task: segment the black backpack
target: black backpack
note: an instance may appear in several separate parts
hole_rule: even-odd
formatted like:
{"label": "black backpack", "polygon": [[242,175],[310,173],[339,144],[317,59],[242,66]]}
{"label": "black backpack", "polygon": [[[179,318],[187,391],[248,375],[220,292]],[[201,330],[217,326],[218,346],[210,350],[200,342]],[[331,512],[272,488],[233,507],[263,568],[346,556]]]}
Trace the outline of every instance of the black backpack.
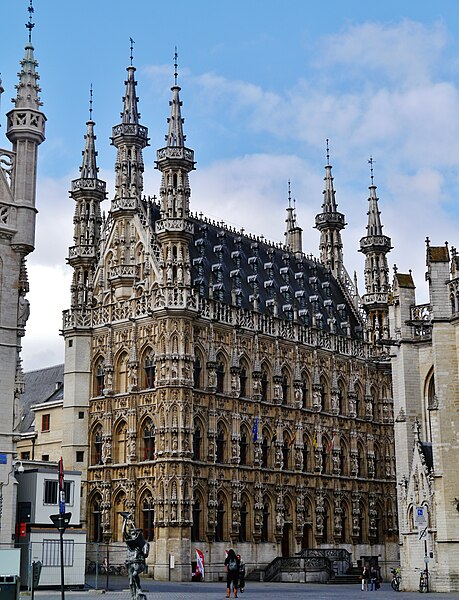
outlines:
{"label": "black backpack", "polygon": [[236,559],[231,559],[228,564],[228,570],[233,572],[238,570],[237,562]]}

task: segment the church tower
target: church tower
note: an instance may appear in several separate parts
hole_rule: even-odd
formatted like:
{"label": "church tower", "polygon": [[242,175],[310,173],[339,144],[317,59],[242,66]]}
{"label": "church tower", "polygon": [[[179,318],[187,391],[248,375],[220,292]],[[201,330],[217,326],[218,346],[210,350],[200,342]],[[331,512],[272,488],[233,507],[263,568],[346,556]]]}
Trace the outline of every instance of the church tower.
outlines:
{"label": "church tower", "polygon": [[[83,486],[85,486],[88,445],[87,439],[89,398],[91,390],[90,363],[91,347],[91,326],[90,313],[94,298],[95,273],[98,260],[102,220],[100,206],[106,195],[106,183],[98,178],[97,155],[95,148],[94,122],[92,118],[92,90],[91,88],[90,117],[86,124],[87,128],[82,164],[79,178],[72,181],[70,196],[75,201],[73,246],[69,248],[68,264],[73,268],[71,288],[71,310],[65,313],[63,327],[65,349],[62,454],[66,468],[81,470]],[[85,493],[82,498],[85,502]]]}
{"label": "church tower", "polygon": [[368,214],[367,235],[360,240],[360,250],[365,256],[365,293],[363,297],[363,305],[368,316],[367,323],[367,341],[374,346],[380,339],[388,339],[389,335],[388,308],[388,295],[390,287],[389,280],[389,271],[386,254],[391,251],[391,239],[383,234],[383,227],[381,223],[373,171],[373,159],[370,157],[371,171],[371,179]]}
{"label": "church tower", "polygon": [[186,137],[183,132],[182,103],[179,96],[180,88],[177,84],[177,62],[175,62],[174,82],[170,104],[171,109],[165,147],[158,150],[156,165],[162,175],[160,189],[160,217],[156,224],[156,234],[161,247],[161,278],[153,305],[153,312],[158,324],[157,361],[159,402],[158,411],[159,421],[164,422],[166,439],[163,450],[158,458],[157,475],[157,487],[162,491],[164,500],[156,517],[156,562],[155,577],[166,579],[168,574],[169,556],[175,556],[176,564],[172,574],[175,579],[184,580],[188,571],[191,552],[190,537],[193,486],[192,479],[192,423],[193,405],[192,401],[193,379],[193,320],[197,312],[197,298],[191,286],[191,264],[189,250],[194,228],[190,216],[189,204],[190,194],[189,174],[194,168],[194,152],[185,146]]}
{"label": "church tower", "polygon": [[26,257],[34,248],[35,239],[37,154],[39,145],[45,140],[45,116],[40,109],[41,105],[39,94],[37,63],[34,57],[34,48],[31,40],[33,8],[30,4],[27,27],[29,31],[28,41],[25,47],[25,55],[20,64],[19,81],[13,109],[8,112],[6,136],[11,143],[11,150],[1,149],[2,160],[0,164],[0,411],[2,415],[2,432],[0,436],[0,451],[5,460],[0,460],[0,481],[5,482],[0,489],[0,543],[10,543],[14,532],[15,508],[15,491],[14,480],[8,474],[12,469],[12,461],[15,450],[14,439],[18,424],[17,402],[23,387],[23,382],[20,355],[21,343],[29,313],[29,303],[25,296],[29,290],[26,266]]}
{"label": "church tower", "polygon": [[325,186],[323,194],[322,212],[316,215],[315,222],[315,227],[320,231],[320,240],[319,244],[320,260],[322,264],[330,269],[334,276],[338,279],[342,276],[343,264],[343,245],[340,232],[345,226],[345,215],[337,211],[337,205],[335,197],[335,191],[333,186],[332,167],[329,161],[329,155],[328,138],[327,140],[327,163],[325,167]]}

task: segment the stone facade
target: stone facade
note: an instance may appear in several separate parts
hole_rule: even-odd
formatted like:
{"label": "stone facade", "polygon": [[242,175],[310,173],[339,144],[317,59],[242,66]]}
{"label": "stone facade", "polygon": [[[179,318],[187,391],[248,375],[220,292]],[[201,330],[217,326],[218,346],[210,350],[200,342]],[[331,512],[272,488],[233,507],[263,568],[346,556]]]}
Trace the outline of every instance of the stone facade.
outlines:
{"label": "stone facade", "polygon": [[170,556],[174,556],[173,580],[189,580],[196,547],[204,550],[209,578],[223,576],[225,549],[235,545],[251,569],[265,566],[278,555],[291,555],[303,548],[346,548],[355,560],[372,556],[391,564],[398,559],[392,393],[389,362],[379,342],[387,333],[386,322],[373,314],[388,316],[384,264],[391,240],[382,237],[374,185],[369,198],[376,208],[363,243],[367,254],[378,255],[382,269],[367,276],[367,292],[380,294],[363,303],[343,265],[340,231],[344,226],[344,215],[337,212],[330,164],[326,168],[324,202],[315,223],[321,234],[320,259],[304,256],[300,230],[289,198],[285,244],[272,244],[190,212],[190,175],[194,168],[194,152],[185,145],[177,76],[173,87],[166,146],[158,150],[156,164],[162,175],[158,199],[143,196],[143,150],[148,144],[148,131],[138,120],[135,67],[129,66],[121,122],[113,128],[112,143],[116,146],[115,193],[107,219],[101,219],[100,203],[105,197],[105,183],[97,178],[94,121],[88,121],[80,178],[73,181],[71,196],[75,202],[74,239],[67,259],[73,270],[70,309],[64,313],[65,360],[62,451],[66,468],[82,468],[74,462],[84,452],[83,511],[91,540],[121,542],[121,510],[131,510],[153,547],[148,560],[156,579],[169,579]]}
{"label": "stone facade", "polygon": [[[18,401],[23,388],[23,377],[20,357],[21,343],[29,313],[29,304],[26,296],[29,289],[26,266],[26,256],[34,249],[37,151],[39,144],[44,141],[45,117],[40,108],[37,67],[30,34],[20,69],[14,108],[7,113],[7,123],[6,136],[11,144],[11,149],[0,149],[0,412],[2,416],[2,425],[0,435],[0,490],[0,544],[8,544],[14,540],[16,484],[14,477],[15,444],[19,423]],[[29,32],[34,25],[29,21]],[[0,83],[0,95],[4,91]]]}
{"label": "stone facade", "polygon": [[[459,260],[455,249],[446,246],[433,247],[427,239],[427,279],[429,286],[429,304],[416,305],[414,283],[410,274],[395,273],[390,318],[393,341],[392,366],[395,421],[396,451],[402,578],[404,589],[418,589],[419,569],[423,569],[427,559],[431,590],[436,591],[459,591],[458,553],[459,549],[459,526],[456,460],[458,455],[458,328],[458,270]],[[426,531],[421,535],[426,526],[416,527],[416,510],[422,507],[428,516]]]}

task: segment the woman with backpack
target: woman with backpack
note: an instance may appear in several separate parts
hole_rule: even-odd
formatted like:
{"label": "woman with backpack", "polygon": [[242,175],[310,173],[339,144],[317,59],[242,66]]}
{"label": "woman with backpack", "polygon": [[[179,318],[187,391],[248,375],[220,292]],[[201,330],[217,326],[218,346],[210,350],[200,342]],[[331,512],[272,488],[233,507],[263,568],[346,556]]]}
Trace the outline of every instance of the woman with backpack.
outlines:
{"label": "woman with backpack", "polygon": [[234,549],[230,549],[225,560],[225,564],[227,572],[227,593],[226,597],[229,598],[231,591],[231,583],[233,583],[233,589],[234,597],[237,598],[238,597],[237,593],[239,572],[240,562],[237,557]]}

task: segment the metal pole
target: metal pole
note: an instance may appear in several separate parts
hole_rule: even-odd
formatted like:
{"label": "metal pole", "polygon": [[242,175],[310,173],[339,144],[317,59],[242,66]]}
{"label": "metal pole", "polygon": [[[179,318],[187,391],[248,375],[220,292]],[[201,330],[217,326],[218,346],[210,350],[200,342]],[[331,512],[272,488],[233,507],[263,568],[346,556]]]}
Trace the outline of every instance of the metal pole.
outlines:
{"label": "metal pole", "polygon": [[34,567],[35,561],[32,561],[32,568],[31,587],[31,600],[34,600],[34,590],[35,592],[34,583]]}
{"label": "metal pole", "polygon": [[64,583],[64,552],[63,535],[63,531],[61,528],[60,535],[60,546],[61,568],[61,596],[62,600],[65,600]]}
{"label": "metal pole", "polygon": [[429,580],[428,561],[427,541],[427,538],[425,541],[424,539],[425,559],[425,564],[426,584],[426,592],[429,592]]}

